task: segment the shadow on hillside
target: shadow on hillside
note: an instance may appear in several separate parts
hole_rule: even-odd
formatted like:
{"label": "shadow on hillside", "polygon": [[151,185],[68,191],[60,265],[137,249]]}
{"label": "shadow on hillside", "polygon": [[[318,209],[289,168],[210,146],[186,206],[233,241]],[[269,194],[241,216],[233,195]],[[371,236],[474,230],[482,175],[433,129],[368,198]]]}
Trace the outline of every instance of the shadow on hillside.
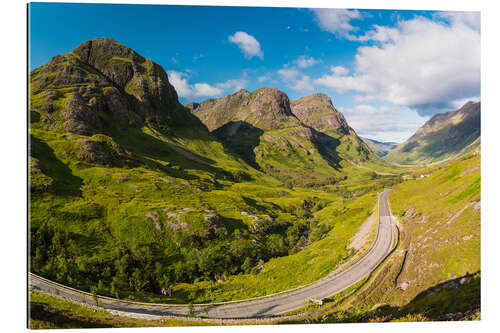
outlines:
{"label": "shadow on hillside", "polygon": [[[96,322],[80,315],[76,315],[72,312],[68,310],[57,309],[52,307],[47,303],[36,303],[32,302],[30,305],[30,318],[36,322],[30,323],[35,327],[30,327],[35,329],[40,328],[109,328],[114,326],[101,322]],[[41,323],[41,327],[37,327],[39,320]],[[47,324],[54,327],[45,327]]]}
{"label": "shadow on hillside", "polygon": [[[462,151],[466,147],[475,141],[480,135],[480,113],[478,113],[457,124],[447,126],[434,133],[429,134],[427,140],[430,143],[422,149],[424,153],[434,158],[438,158],[448,154],[456,154]],[[446,141],[442,139],[446,137]]]}
{"label": "shadow on hillside", "polygon": [[[121,146],[125,149],[143,158],[145,163],[152,168],[180,178],[188,180],[193,179],[199,179],[199,177],[183,172],[182,169],[191,169],[214,173],[220,178],[231,178],[232,176],[226,171],[213,165],[215,161],[197,154],[178,145],[178,151],[174,150],[169,144],[161,140],[138,129],[128,129],[118,132],[110,132],[109,135]],[[177,168],[171,168],[177,166]]]}
{"label": "shadow on hillside", "polygon": [[[467,310],[480,308],[480,271],[472,274],[467,274],[458,278],[437,284],[421,292],[417,295],[407,304],[401,307],[388,305],[384,305],[380,306],[373,311],[357,313],[350,310],[344,311],[337,311],[330,314],[324,320],[320,320],[324,314],[321,313],[312,314],[306,321],[309,323],[348,323],[402,321],[414,321],[419,319],[418,315],[422,315],[428,320],[434,321],[455,320],[460,320],[463,318],[464,314]],[[292,320],[281,323],[284,324],[303,323],[305,320]],[[456,314],[461,313],[462,317],[446,316],[448,314]]]}
{"label": "shadow on hillside", "polygon": [[[388,305],[382,306],[370,313],[370,317],[387,318],[387,320],[395,320],[402,319],[409,316],[414,317],[421,314],[431,320],[446,320],[442,317],[447,314],[461,312],[462,314],[471,308],[480,307],[481,302],[480,297],[480,272],[472,274],[467,274],[458,278],[443,282],[429,288],[421,292],[417,295],[407,304],[401,308]],[[364,319],[360,318],[362,322],[367,320],[366,315]]]}
{"label": "shadow on hillside", "polygon": [[81,196],[82,194],[81,187],[83,183],[82,179],[72,174],[72,170],[56,156],[53,149],[43,141],[30,134],[30,155],[39,160],[39,164],[42,172],[53,179],[52,191],[56,192],[58,194],[64,195]]}
{"label": "shadow on hillside", "polygon": [[231,121],[220,127],[212,132],[223,144],[226,151],[234,156],[239,157],[255,169],[259,170],[261,169],[256,160],[254,149],[256,147],[260,144],[260,138],[264,132],[264,131],[244,121]]}
{"label": "shadow on hillside", "polygon": [[340,163],[341,159],[338,154],[337,148],[341,143],[339,139],[330,136],[324,133],[313,130],[315,136],[315,140],[313,142],[325,161],[333,168],[338,171],[341,169]]}

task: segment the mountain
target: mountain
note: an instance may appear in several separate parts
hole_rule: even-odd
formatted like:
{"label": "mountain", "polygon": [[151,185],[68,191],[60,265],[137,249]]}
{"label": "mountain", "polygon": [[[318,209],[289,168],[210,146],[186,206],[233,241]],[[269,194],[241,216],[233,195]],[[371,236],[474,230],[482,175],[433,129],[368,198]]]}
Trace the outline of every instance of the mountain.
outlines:
{"label": "mountain", "polygon": [[[281,266],[259,274],[263,266],[277,257],[287,257],[309,247],[303,262],[309,262],[315,248],[321,248],[321,264],[306,266],[311,280],[322,277],[353,253],[347,245],[374,205],[376,198],[375,191],[400,180],[396,177],[372,178],[372,172],[342,160],[337,150],[339,140],[304,124],[292,111],[288,97],[277,89],[263,88],[251,93],[243,90],[233,95],[190,106],[196,116],[180,104],[166,72],[158,65],[129,48],[109,38],[99,38],[83,43],[67,54],[55,56],[46,64],[31,71],[29,95],[30,271],[63,284],[108,296],[152,301],[177,302],[211,301],[232,299],[236,294],[227,290],[246,292],[249,288],[230,288],[222,293],[199,289],[196,293],[186,292],[196,282],[207,286],[229,279],[259,279],[251,295],[271,293],[276,281],[265,274],[282,274]],[[280,275],[281,290],[304,283],[287,273],[285,279]],[[165,296],[166,290],[173,290],[172,296]],[[345,187],[324,186],[340,183]],[[263,280],[270,285],[261,289]],[[335,224],[335,233],[328,234]]]}
{"label": "mountain", "polygon": [[363,140],[372,150],[374,152],[380,157],[386,156],[390,151],[396,148],[399,144],[394,142],[383,142],[372,139],[366,138],[362,138]]}
{"label": "mountain", "polygon": [[329,97],[324,94],[314,94],[291,102],[285,93],[277,89],[265,87],[252,92],[243,89],[222,98],[211,99],[198,103],[190,103],[186,105],[213,133],[225,143],[229,150],[240,156],[251,165],[283,181],[302,185],[309,184],[335,183],[338,179],[354,173],[367,172],[358,165],[373,161],[384,164],[355,133],[349,126],[343,115],[334,108]]}
{"label": "mountain", "polygon": [[480,125],[481,121],[480,112],[481,106],[480,102],[474,102],[470,101],[457,110],[435,115],[422,126],[415,134],[402,144],[388,154],[385,159],[390,162],[402,164],[418,164],[438,162],[455,156],[462,153],[468,146],[472,144],[480,138]]}
{"label": "mountain", "polygon": [[[305,218],[289,214],[291,208],[266,201],[266,194],[289,196],[282,183],[251,167],[240,158],[226,151],[226,147],[193,115],[179,103],[175,89],[170,85],[166,72],[157,64],[115,41],[104,37],[83,43],[68,54],[56,56],[30,73],[29,107],[30,113],[29,143],[30,221],[30,271],[65,284],[87,290],[99,286],[99,293],[120,298],[139,292],[161,293],[162,289],[179,282],[191,282],[197,277],[208,279],[250,270],[260,261],[286,254],[307,241],[298,242],[299,237],[284,238],[288,229],[306,223]],[[288,197],[294,204],[306,200],[309,194]],[[284,222],[274,226],[275,219]],[[265,229],[265,235],[257,237]]]}
{"label": "mountain", "polygon": [[354,163],[357,165],[373,162],[383,165],[383,163],[371,150],[367,145],[348,124],[343,114],[334,107],[330,97],[322,93],[315,93],[290,102],[292,111],[303,123],[328,136],[335,139],[338,143],[336,151],[340,159]]}
{"label": "mountain", "polygon": [[48,64],[34,70],[30,76],[31,110],[40,115],[42,123],[49,124],[54,128],[63,128],[70,133],[91,135],[111,129],[132,126],[139,127],[146,123],[172,127],[195,121],[178,101],[176,91],[169,83],[166,72],[157,64],[141,56],[134,51],[108,38],[97,38],[83,43],[68,54],[53,57]]}

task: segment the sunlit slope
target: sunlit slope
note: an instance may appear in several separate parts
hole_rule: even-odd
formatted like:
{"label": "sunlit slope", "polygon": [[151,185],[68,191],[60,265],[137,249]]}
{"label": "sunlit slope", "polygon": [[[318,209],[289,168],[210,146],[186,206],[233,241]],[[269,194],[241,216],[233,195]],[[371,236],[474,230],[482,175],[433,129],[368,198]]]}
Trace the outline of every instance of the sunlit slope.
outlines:
{"label": "sunlit slope", "polygon": [[480,116],[481,102],[469,102],[457,110],[435,115],[428,121],[411,137],[406,141],[390,152],[385,158],[389,162],[401,164],[425,164],[442,161],[446,159],[455,157],[480,137],[480,126],[481,118]]}

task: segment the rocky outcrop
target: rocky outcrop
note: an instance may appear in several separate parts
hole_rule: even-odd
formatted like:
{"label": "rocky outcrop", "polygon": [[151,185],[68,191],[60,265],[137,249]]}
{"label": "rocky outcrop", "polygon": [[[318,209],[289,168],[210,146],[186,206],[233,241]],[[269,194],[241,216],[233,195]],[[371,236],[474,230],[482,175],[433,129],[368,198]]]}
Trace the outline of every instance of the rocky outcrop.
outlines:
{"label": "rocky outcrop", "polygon": [[337,110],[333,105],[331,99],[326,94],[320,93],[316,93],[290,102],[292,113],[305,124],[321,132],[332,130],[338,131],[344,134],[349,134],[350,128],[342,113]]}
{"label": "rocky outcrop", "polygon": [[189,112],[179,103],[177,93],[168,80],[167,73],[157,64],[141,56],[131,49],[108,38],[100,38],[84,42],[70,53],[53,57],[48,64],[32,71],[30,80],[32,101],[30,107],[34,111],[39,112],[44,123],[52,125],[61,123],[68,132],[83,135],[92,135],[96,133],[104,133],[106,129],[132,126],[141,127],[145,122],[160,129],[176,126],[185,126],[194,120],[201,127],[197,119],[189,116]]}
{"label": "rocky outcrop", "polygon": [[121,167],[125,165],[134,166],[141,164],[133,154],[125,150],[120,146],[114,142],[113,142],[111,138],[104,135],[97,135],[87,139],[81,138],[77,140],[78,146],[78,151],[76,156],[80,161],[110,167],[114,166]]}
{"label": "rocky outcrop", "polygon": [[200,103],[190,103],[185,106],[194,114],[212,131],[217,129],[231,122],[245,122],[253,126],[264,130],[268,130],[298,125],[300,122],[291,111],[290,104],[288,97],[285,93],[277,89],[263,87],[251,93],[244,89],[239,90],[235,93],[222,98],[206,100]]}
{"label": "rocky outcrop", "polygon": [[64,127],[68,132],[83,135],[92,135],[98,132],[102,129],[102,124],[94,109],[88,106],[82,97],[79,92],[74,92],[66,101],[62,117],[64,121]]}

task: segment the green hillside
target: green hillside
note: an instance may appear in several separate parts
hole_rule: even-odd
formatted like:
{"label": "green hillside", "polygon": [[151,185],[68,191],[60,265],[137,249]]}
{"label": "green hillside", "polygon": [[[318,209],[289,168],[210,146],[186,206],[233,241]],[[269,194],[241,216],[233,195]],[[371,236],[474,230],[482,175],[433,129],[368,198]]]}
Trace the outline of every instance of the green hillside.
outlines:
{"label": "green hillside", "polygon": [[422,164],[438,162],[446,159],[455,157],[470,145],[480,138],[480,127],[481,119],[480,112],[481,106],[480,102],[469,102],[457,110],[435,115],[428,121],[411,137],[406,141],[390,152],[385,158],[389,162],[401,164]]}
{"label": "green hillside", "polygon": [[335,184],[346,178],[358,179],[374,172],[398,172],[376,156],[348,125],[343,115],[334,108],[329,97],[323,94],[314,94],[295,101],[290,101],[284,93],[276,89],[262,88],[251,93],[243,89],[233,94],[222,98],[212,99],[199,103],[190,103],[186,106],[225,144],[229,151],[233,152],[254,167],[282,181],[289,186],[312,186]]}
{"label": "green hillside", "polygon": [[480,315],[480,291],[481,259],[480,255],[481,211],[481,196],[480,149],[478,148],[457,159],[435,167],[417,170],[412,174],[413,180],[406,181],[395,186],[390,196],[390,205],[393,213],[398,220],[400,232],[400,242],[395,252],[370,280],[352,299],[322,318],[321,322],[398,321],[449,320],[479,319]]}
{"label": "green hillside", "polygon": [[[231,146],[234,142],[220,139],[180,104],[164,70],[160,66],[113,40],[101,38],[85,42],[68,54],[54,57],[49,63],[32,71],[30,77],[30,270],[45,277],[81,289],[109,296],[172,302],[186,302],[202,299],[231,299],[240,295],[225,287],[236,280],[239,287],[248,285],[247,293],[263,293],[301,283],[287,276],[278,276],[284,281],[259,290],[254,288],[265,275],[258,275],[263,264],[273,273],[273,259],[295,254],[302,258],[319,255],[326,264],[314,268],[308,280],[321,276],[352,253],[346,250],[349,239],[374,204],[374,191],[400,180],[394,176],[374,176],[370,171],[347,165],[340,171],[336,170],[328,152],[320,152],[313,138],[319,134],[302,124],[289,110],[287,96],[277,90],[265,89],[256,92],[253,107],[260,116],[253,119],[248,136],[254,135],[253,128],[264,128],[263,142],[255,152],[256,167],[246,155]],[[314,251],[334,226],[343,231],[325,254]],[[369,180],[363,190],[351,191],[349,185],[364,179]],[[363,208],[353,212],[348,209],[363,193]],[[336,220],[320,214],[324,209],[335,212]],[[344,185],[341,191],[325,186],[334,183]],[[218,291],[210,295],[214,282]]]}

